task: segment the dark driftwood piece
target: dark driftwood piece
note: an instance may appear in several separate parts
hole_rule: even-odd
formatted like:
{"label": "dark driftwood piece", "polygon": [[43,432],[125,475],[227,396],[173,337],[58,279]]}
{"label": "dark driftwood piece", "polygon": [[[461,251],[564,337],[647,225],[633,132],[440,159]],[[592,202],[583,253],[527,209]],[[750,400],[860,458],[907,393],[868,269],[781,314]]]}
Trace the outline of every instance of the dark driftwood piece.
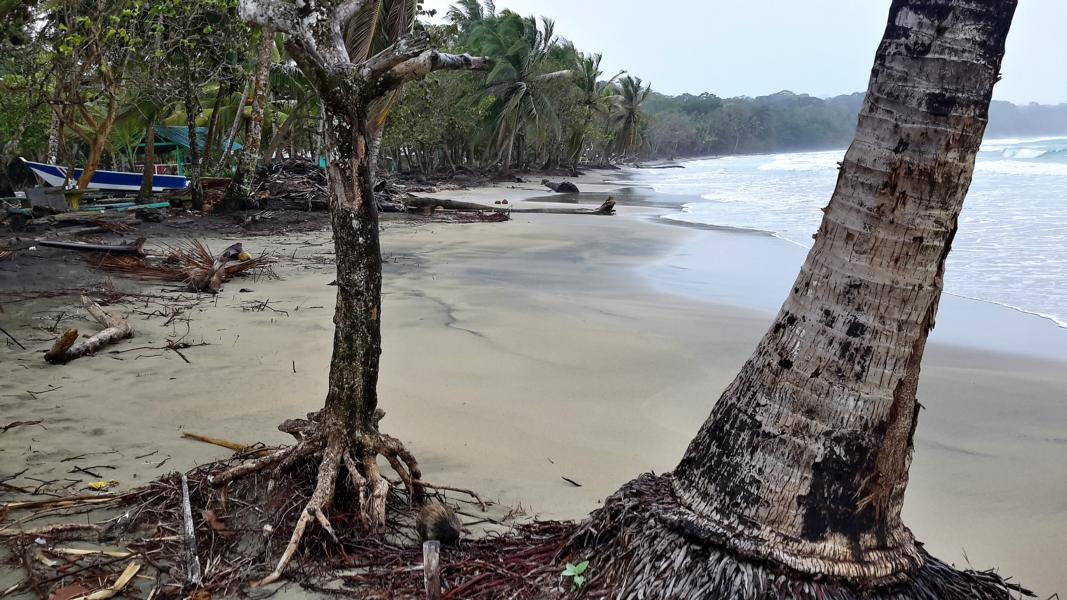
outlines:
{"label": "dark driftwood piece", "polygon": [[84,356],[93,354],[108,345],[133,336],[133,330],[125,318],[120,318],[106,312],[97,304],[83,295],[81,299],[84,308],[104,329],[86,340],[77,343],[78,331],[74,329],[69,329],[55,342],[53,346],[45,355],[45,361],[54,364],[63,364]]}
{"label": "dark driftwood piece", "polygon": [[540,214],[594,215],[614,215],[615,200],[610,196],[602,205],[594,209],[535,208],[528,208],[520,209],[491,206],[475,203],[433,198],[420,198],[407,198],[403,201],[409,208],[424,209],[431,209],[439,208],[460,211],[489,211],[505,213]]}
{"label": "dark driftwood piece", "polygon": [[61,249],[119,254],[126,254],[138,256],[145,256],[144,248],[145,238],[141,237],[131,243],[117,245],[101,244],[92,244],[80,242],[73,242],[46,240],[38,240],[36,245]]}

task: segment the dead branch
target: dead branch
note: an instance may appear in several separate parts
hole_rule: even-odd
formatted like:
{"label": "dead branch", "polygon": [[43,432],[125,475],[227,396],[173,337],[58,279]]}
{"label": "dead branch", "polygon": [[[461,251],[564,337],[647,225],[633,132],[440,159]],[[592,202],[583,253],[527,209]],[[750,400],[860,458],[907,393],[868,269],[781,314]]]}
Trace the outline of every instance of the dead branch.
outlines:
{"label": "dead branch", "polygon": [[145,238],[142,237],[131,243],[115,245],[105,244],[92,244],[80,242],[55,241],[51,240],[37,240],[36,243],[40,246],[71,250],[95,252],[102,252],[113,254],[144,256],[145,254],[144,250]]}
{"label": "dead branch", "polygon": [[615,201],[611,196],[601,205],[595,209],[534,208],[521,209],[509,208],[503,208],[475,203],[435,198],[412,197],[402,200],[409,209],[419,209],[432,210],[438,208],[461,211],[490,211],[503,213],[588,215],[598,215],[605,216],[614,214]]}
{"label": "dead branch", "polygon": [[76,329],[71,329],[58,339],[51,349],[45,355],[45,361],[54,364],[63,364],[84,356],[93,354],[106,346],[133,336],[133,328],[124,318],[120,318],[106,312],[96,303],[82,295],[81,300],[84,308],[104,329],[86,340],[75,343],[78,333]]}

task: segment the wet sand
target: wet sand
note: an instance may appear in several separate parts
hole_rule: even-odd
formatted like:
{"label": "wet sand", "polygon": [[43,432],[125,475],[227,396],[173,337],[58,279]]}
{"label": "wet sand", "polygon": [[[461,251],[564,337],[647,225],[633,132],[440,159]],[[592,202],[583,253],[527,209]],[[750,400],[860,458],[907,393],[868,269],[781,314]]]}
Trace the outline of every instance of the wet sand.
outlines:
{"label": "wet sand", "polygon": [[[388,224],[383,234],[385,284],[381,406],[389,413],[381,425],[416,452],[428,480],[469,488],[546,518],[580,518],[623,483],[642,471],[671,469],[713,404],[771,321],[778,300],[752,302],[738,290],[746,309],[672,287],[656,270],[671,269],[674,277],[688,277],[673,260],[707,242],[724,258],[693,275],[727,292],[781,276],[760,266],[777,260],[775,241],[730,232],[697,230],[658,223],[656,207],[624,206],[616,218],[517,214],[507,224]],[[39,329],[63,301],[38,301],[4,306],[0,324],[26,344],[29,352],[0,341],[0,423],[42,419],[42,425],[18,427],[0,435],[0,471],[44,479],[93,479],[70,469],[89,466],[125,487],[228,454],[225,450],[181,439],[183,430],[244,442],[286,443],[276,424],[321,407],[326,388],[334,294],[329,233],[322,232],[243,240],[254,253],[269,250],[284,257],[276,268],[282,280],[232,281],[216,301],[191,310],[187,341],[211,344],[185,351],[191,365],[171,352],[145,350],[81,359],[63,367],[46,366],[40,356],[51,336]],[[1067,554],[1067,439],[1061,427],[1067,416],[1067,362],[936,343],[928,351],[919,395],[923,405],[905,519],[934,554],[978,568],[998,567],[1045,596],[1067,588],[1061,567]],[[186,334],[185,322],[133,316],[138,336],[115,349],[160,346],[168,336]],[[473,202],[532,198],[544,192],[530,184],[446,193]],[[585,191],[606,191],[608,174],[593,174],[580,183]],[[22,477],[8,483],[35,486]]]}

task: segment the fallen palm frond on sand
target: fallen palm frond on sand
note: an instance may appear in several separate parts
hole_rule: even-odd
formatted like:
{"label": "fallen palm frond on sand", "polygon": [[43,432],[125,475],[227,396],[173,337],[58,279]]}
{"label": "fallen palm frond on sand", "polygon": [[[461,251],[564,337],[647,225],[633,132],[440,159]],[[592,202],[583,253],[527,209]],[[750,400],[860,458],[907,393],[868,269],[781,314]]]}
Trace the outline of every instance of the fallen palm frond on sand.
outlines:
{"label": "fallen palm frond on sand", "polygon": [[96,261],[97,268],[142,279],[185,283],[189,291],[218,292],[222,284],[238,274],[249,271],[268,268],[273,259],[268,256],[247,259],[240,243],[233,245],[216,257],[204,242],[192,239],[187,247],[176,247],[168,249],[162,257],[143,258],[132,256],[108,255]]}

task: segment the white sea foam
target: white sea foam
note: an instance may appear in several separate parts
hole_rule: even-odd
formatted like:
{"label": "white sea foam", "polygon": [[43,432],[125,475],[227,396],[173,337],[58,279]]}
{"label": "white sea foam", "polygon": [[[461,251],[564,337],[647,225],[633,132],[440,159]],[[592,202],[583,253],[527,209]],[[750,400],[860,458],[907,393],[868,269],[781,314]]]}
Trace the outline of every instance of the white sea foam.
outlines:
{"label": "white sea foam", "polygon": [[[989,140],[979,155],[973,181],[946,274],[946,289],[955,294],[998,304],[1048,319],[1067,328],[1067,196],[1067,162],[1059,162],[1067,153],[1067,138]],[[845,152],[839,151],[737,157],[688,163],[682,171],[640,173],[638,180],[662,192],[694,198],[681,213],[666,217],[674,220],[768,233],[807,248],[835,185],[838,162]],[[1015,158],[1005,158],[1006,151]]]}
{"label": "white sea foam", "polygon": [[976,163],[975,171],[1008,175],[1046,175],[1058,177],[1067,177],[1067,163],[1041,162],[1033,162],[1022,160],[1005,160],[980,161]]}
{"label": "white sea foam", "polygon": [[829,152],[804,153],[773,155],[771,161],[758,167],[762,171],[818,171],[831,169],[836,169],[838,162],[842,160],[844,154],[843,151],[827,151]]}

